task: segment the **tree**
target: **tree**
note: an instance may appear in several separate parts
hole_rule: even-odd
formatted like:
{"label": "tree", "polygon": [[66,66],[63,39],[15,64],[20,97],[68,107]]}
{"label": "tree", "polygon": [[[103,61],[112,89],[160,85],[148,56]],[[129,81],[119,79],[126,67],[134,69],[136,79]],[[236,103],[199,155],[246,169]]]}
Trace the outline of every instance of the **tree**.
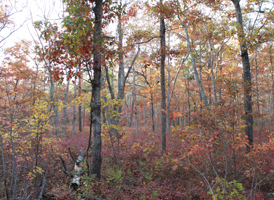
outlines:
{"label": "tree", "polygon": [[[161,63],[160,67],[161,75],[161,80],[160,78],[161,86],[161,122],[162,140],[162,154],[165,152],[166,148],[166,102],[165,83],[165,47],[166,49],[165,40],[165,22],[163,14],[163,10],[160,10],[160,41]],[[160,4],[161,8],[162,9],[163,9],[163,1],[164,0],[160,0]]]}
{"label": "tree", "polygon": [[240,48],[242,61],[243,69],[244,94],[244,100],[245,120],[245,126],[246,124],[245,131],[246,136],[247,134],[248,140],[248,144],[247,148],[248,150],[252,147],[253,143],[253,125],[252,104],[252,95],[251,74],[250,64],[249,60],[248,49],[245,37],[243,24],[242,15],[240,4],[240,0],[232,0],[233,3],[235,8],[237,23],[238,36],[238,40],[240,44]]}
{"label": "tree", "polygon": [[95,15],[95,20],[94,24],[95,30],[94,34],[93,55],[93,60],[94,64],[93,67],[94,75],[94,79],[92,82],[92,93],[93,101],[92,110],[93,136],[93,147],[92,168],[92,174],[96,174],[96,178],[100,179],[101,175],[101,160],[102,162],[101,153],[101,117],[101,97],[100,93],[101,89],[101,62],[102,40],[102,7],[103,3],[102,0],[95,0],[95,6],[93,10]]}

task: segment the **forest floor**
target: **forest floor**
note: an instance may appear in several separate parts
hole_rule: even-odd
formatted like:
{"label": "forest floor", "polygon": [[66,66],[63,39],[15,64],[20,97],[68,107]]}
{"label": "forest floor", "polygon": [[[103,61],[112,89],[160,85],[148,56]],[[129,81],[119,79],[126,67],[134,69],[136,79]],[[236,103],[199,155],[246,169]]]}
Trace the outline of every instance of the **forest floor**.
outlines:
{"label": "forest floor", "polygon": [[[41,167],[46,168],[51,165],[51,170],[47,170],[47,181],[46,193],[55,196],[55,199],[76,199],[80,198],[89,199],[167,199],[171,200],[182,199],[212,199],[212,191],[216,199],[221,198],[224,193],[226,199],[267,199],[267,192],[274,192],[273,185],[274,177],[272,173],[274,169],[273,141],[269,137],[269,132],[265,130],[262,131],[262,141],[261,145],[255,145],[259,140],[255,139],[254,149],[247,154],[243,146],[236,149],[225,149],[217,143],[211,146],[211,152],[196,140],[198,140],[199,130],[191,130],[191,139],[187,139],[183,132],[177,131],[167,134],[167,150],[165,154],[161,156],[161,141],[160,132],[157,131],[153,132],[143,127],[136,137],[134,128],[122,127],[120,132],[121,136],[119,139],[111,140],[108,132],[103,130],[102,138],[103,142],[102,151],[102,177],[100,181],[95,181],[85,174],[82,178],[82,185],[77,192],[71,192],[68,188],[69,180],[61,170],[62,166],[60,161],[57,155],[62,155],[67,163],[69,170],[73,170],[73,162],[70,157],[67,149],[70,148],[75,158],[80,148],[86,149],[88,145],[88,127],[85,127],[83,132],[77,134],[77,138],[70,135],[56,141],[52,141],[49,146],[44,146],[45,152],[41,161]],[[83,169],[87,170],[87,166],[85,161]],[[91,164],[91,156],[88,159]]]}

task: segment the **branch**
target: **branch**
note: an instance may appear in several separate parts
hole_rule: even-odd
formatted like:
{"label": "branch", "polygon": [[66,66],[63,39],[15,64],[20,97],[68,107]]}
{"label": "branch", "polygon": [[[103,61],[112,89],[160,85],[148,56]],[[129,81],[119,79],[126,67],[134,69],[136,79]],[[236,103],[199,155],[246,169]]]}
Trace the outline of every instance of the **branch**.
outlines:
{"label": "branch", "polygon": [[65,174],[71,178],[72,177],[69,172],[67,168],[66,164],[61,155],[59,155],[59,157],[62,162],[63,168],[65,169],[62,170]]}
{"label": "branch", "polygon": [[161,37],[159,36],[154,36],[149,39],[145,41],[136,43],[134,44],[140,44],[147,43],[156,38]]}
{"label": "branch", "polygon": [[138,44],[138,50],[133,60],[132,61],[131,65],[128,69],[126,76],[125,75],[123,86],[125,86],[126,81],[131,70],[138,56],[140,50],[140,46]]}
{"label": "branch", "polygon": [[70,147],[68,149],[72,160],[74,161],[72,162],[76,162],[76,161],[73,157],[71,152]]}
{"label": "branch", "polygon": [[[180,66],[175,76],[174,78],[173,76],[173,78],[170,83],[174,80],[173,79],[175,79],[172,90],[170,95],[169,102],[167,102],[168,104],[169,105],[173,96],[176,83],[178,75],[181,69],[181,67]],[[187,55],[182,62],[182,65],[184,63],[187,58],[188,58],[189,54],[187,54]]]}

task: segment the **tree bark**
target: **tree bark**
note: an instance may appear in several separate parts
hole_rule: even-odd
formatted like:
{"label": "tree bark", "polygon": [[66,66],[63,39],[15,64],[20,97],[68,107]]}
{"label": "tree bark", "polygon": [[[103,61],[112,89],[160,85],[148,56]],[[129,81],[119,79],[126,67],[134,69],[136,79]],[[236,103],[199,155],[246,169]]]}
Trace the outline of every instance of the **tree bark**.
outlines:
{"label": "tree bark", "polygon": [[65,94],[63,106],[64,106],[63,111],[63,119],[62,130],[62,134],[65,135],[65,128],[67,121],[66,117],[67,111],[67,99],[69,87],[69,80],[67,80],[67,82]]}
{"label": "tree bark", "polygon": [[209,110],[209,106],[207,98],[202,85],[201,80],[199,77],[197,70],[196,63],[194,55],[192,51],[191,45],[188,33],[187,27],[185,25],[184,29],[185,29],[186,38],[189,50],[191,57],[192,65],[194,72],[195,79],[198,84],[199,89],[200,93],[201,96],[207,109]]}
{"label": "tree bark", "polygon": [[[78,107],[79,122],[79,131],[82,132],[82,112],[81,114],[82,109],[81,102]],[[81,95],[81,75],[79,78],[79,89],[78,87],[79,94],[79,98]]]}
{"label": "tree bark", "polygon": [[74,89],[74,96],[73,111],[73,136],[76,136],[75,122],[76,120],[76,108],[75,104],[76,96],[76,80],[75,78]]}
{"label": "tree bark", "polygon": [[135,70],[134,68],[133,79],[133,90],[132,94],[133,92],[133,96],[134,110],[135,122],[136,136],[138,136],[138,126],[137,111],[137,101],[135,89],[136,85],[135,87]]}
{"label": "tree bark", "polygon": [[270,134],[272,133],[273,129],[273,124],[272,126],[273,121],[272,114],[273,116],[274,108],[274,80],[273,65],[272,49],[273,44],[271,44],[269,50],[271,69],[272,86],[272,89],[270,94],[271,96],[272,102],[270,104],[271,111],[269,112],[271,112],[270,123]]}
{"label": "tree bark", "polygon": [[[217,101],[217,94],[215,82],[215,78],[213,68],[214,57],[213,46],[210,40],[210,37],[208,40],[210,48],[211,55],[210,58],[210,67],[211,71],[212,83],[213,93],[214,101],[215,105]],[[205,24],[204,23],[204,27],[208,36],[209,36],[209,33]]]}
{"label": "tree bark", "polygon": [[92,168],[91,173],[95,175],[97,179],[100,179],[101,175],[101,159],[102,161],[101,154],[101,118],[100,120],[101,114],[101,101],[100,97],[101,81],[101,45],[102,23],[102,0],[95,0],[95,6],[93,9],[95,16],[95,26],[93,51],[94,59],[94,64],[93,68],[94,72],[94,79],[92,83],[92,91],[93,103],[92,112],[93,134],[93,149],[92,164]]}
{"label": "tree bark", "polygon": [[237,26],[238,36],[238,38],[240,45],[243,69],[244,94],[244,101],[245,121],[245,126],[246,124],[245,131],[246,136],[247,134],[248,140],[248,144],[247,149],[249,152],[250,148],[253,146],[253,126],[252,105],[252,94],[251,75],[250,64],[249,59],[247,43],[246,44],[243,25],[241,9],[240,5],[239,0],[232,0],[233,3],[235,8],[236,14],[237,22],[239,26]]}
{"label": "tree bark", "polygon": [[[166,102],[165,83],[165,46],[166,48],[165,41],[165,24],[164,17],[162,12],[161,10],[160,17],[160,35],[161,41],[160,39],[161,57],[161,65],[160,70],[161,76],[160,80],[161,84],[161,123],[162,141],[162,155],[166,150]],[[163,0],[160,0],[160,5],[162,8],[163,4]]]}

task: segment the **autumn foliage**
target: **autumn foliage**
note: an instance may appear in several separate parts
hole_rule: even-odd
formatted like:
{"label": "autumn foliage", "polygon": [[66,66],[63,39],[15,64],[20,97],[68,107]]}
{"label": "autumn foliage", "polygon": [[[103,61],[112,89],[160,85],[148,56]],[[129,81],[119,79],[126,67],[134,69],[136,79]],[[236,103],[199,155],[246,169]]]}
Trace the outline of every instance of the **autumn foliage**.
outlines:
{"label": "autumn foliage", "polygon": [[[22,40],[3,50],[3,57],[0,68],[0,198],[7,199],[182,199],[269,199],[274,196],[273,184],[274,178],[274,128],[273,124],[274,104],[273,31],[273,18],[272,3],[268,1],[241,1],[242,27],[236,9],[238,1],[195,1],[181,0],[116,2],[112,1],[88,0],[75,1],[64,0],[65,13],[59,23],[47,19],[34,22],[36,33],[35,41]],[[75,166],[83,168],[79,186],[70,188]],[[5,13],[7,9],[0,2],[0,25],[6,26],[12,22]],[[164,65],[166,109],[160,106],[163,99],[161,71]],[[245,77],[247,70],[243,58],[246,54],[249,60],[251,81]],[[80,150],[86,153],[82,164],[76,162]],[[95,102],[94,88],[98,88],[100,102]],[[166,150],[163,146],[163,126],[166,130]],[[93,173],[96,160],[101,174]],[[96,120],[100,122],[97,137],[93,137],[94,129],[98,130]],[[166,115],[166,125],[162,122],[161,113]],[[102,4],[102,10],[97,6]]]}

